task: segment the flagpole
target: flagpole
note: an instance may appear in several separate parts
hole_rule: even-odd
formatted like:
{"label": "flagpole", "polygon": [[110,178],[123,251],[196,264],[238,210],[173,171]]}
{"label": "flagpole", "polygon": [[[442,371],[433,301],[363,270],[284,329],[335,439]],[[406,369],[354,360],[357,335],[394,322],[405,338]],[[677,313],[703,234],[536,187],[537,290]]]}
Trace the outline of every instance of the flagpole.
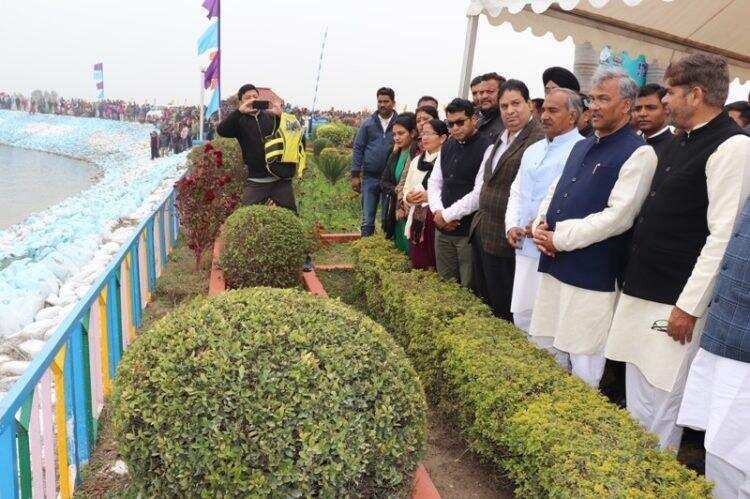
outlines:
{"label": "flagpole", "polygon": [[204,138],[204,88],[205,70],[201,68],[200,73],[201,76],[200,81],[200,88],[199,121],[199,141],[203,142]]}
{"label": "flagpole", "polygon": [[218,77],[217,88],[219,104],[218,109],[218,119],[221,120],[221,0],[217,0],[217,6],[218,4],[217,13],[217,51],[218,49],[217,56],[220,57],[218,67]]}
{"label": "flagpole", "polygon": [[325,46],[327,38],[328,27],[326,27],[324,33],[321,46],[321,51],[320,53],[318,70],[315,87],[314,94],[313,102],[312,106],[308,133],[311,134],[313,130],[313,126],[315,111],[317,100],[319,83],[320,77],[322,70],[322,66]]}

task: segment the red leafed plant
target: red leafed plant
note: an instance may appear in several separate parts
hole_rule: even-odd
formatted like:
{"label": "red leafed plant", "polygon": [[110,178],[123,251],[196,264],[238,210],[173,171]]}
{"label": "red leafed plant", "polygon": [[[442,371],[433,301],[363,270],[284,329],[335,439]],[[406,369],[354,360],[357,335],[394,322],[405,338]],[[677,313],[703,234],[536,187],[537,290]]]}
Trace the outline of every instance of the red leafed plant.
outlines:
{"label": "red leafed plant", "polygon": [[222,152],[208,143],[200,149],[200,154],[191,170],[175,184],[177,191],[176,205],[180,219],[180,223],[188,245],[195,255],[196,270],[200,268],[205,251],[213,244],[224,221],[235,209],[239,203],[239,196],[226,186],[232,181],[232,176],[224,167]]}

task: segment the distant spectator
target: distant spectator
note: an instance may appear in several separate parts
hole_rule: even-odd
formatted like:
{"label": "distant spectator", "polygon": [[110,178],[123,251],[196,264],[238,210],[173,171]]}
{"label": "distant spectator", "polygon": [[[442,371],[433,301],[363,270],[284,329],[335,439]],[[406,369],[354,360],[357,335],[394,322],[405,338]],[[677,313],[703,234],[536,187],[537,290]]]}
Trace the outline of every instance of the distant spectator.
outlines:
{"label": "distant spectator", "polygon": [[158,136],[156,131],[152,131],[150,134],[150,141],[151,159],[153,160],[159,157],[159,143]]}
{"label": "distant spectator", "polygon": [[378,110],[362,123],[354,139],[351,172],[351,184],[354,191],[360,193],[362,212],[361,235],[365,237],[373,234],[375,229],[375,219],[381,193],[380,179],[393,146],[392,126],[396,117],[395,106],[395,94],[393,90],[383,86],[376,93]]}

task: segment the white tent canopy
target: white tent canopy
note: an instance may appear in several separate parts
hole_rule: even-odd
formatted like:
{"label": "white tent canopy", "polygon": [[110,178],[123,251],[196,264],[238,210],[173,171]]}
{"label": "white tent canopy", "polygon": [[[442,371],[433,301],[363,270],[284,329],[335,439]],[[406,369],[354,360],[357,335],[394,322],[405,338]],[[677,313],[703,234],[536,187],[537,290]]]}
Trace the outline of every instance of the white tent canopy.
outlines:
{"label": "white tent canopy", "polygon": [[509,22],[517,32],[530,28],[537,37],[550,32],[560,41],[570,36],[578,44],[588,42],[597,50],[607,45],[616,50],[625,50],[632,58],[642,53],[650,62],[657,61],[664,65],[686,54],[699,51],[715,53],[726,57],[730,65],[731,77],[739,77],[741,83],[750,80],[750,29],[746,28],[750,15],[750,0],[471,0],[468,10],[468,26],[460,95],[467,95],[479,15],[484,14],[492,26]]}

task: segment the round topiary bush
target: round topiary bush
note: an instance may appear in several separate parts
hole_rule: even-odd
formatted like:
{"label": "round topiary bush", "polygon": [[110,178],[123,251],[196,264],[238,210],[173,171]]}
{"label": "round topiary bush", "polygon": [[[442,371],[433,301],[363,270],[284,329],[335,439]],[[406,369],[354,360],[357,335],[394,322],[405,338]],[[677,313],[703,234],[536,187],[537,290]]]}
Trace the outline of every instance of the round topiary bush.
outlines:
{"label": "round topiary bush", "polygon": [[323,150],[327,148],[332,147],[332,143],[329,139],[325,138],[319,138],[313,141],[313,149],[314,155],[317,159]]}
{"label": "round topiary bush", "polygon": [[114,429],[120,437],[119,450],[130,469],[135,485],[146,497],[377,497],[407,495],[424,446],[426,405],[423,391],[404,353],[380,325],[338,301],[317,298],[301,291],[266,288],[254,288],[226,292],[213,298],[191,301],[155,323],[126,353],[118,370],[114,399]]}
{"label": "round topiary bush", "polygon": [[237,288],[259,286],[292,287],[299,283],[298,276],[303,264],[307,247],[304,229],[298,217],[288,209],[261,205],[254,205],[238,209],[226,220],[222,232],[224,244],[219,263],[224,272],[224,277],[228,287]]}

